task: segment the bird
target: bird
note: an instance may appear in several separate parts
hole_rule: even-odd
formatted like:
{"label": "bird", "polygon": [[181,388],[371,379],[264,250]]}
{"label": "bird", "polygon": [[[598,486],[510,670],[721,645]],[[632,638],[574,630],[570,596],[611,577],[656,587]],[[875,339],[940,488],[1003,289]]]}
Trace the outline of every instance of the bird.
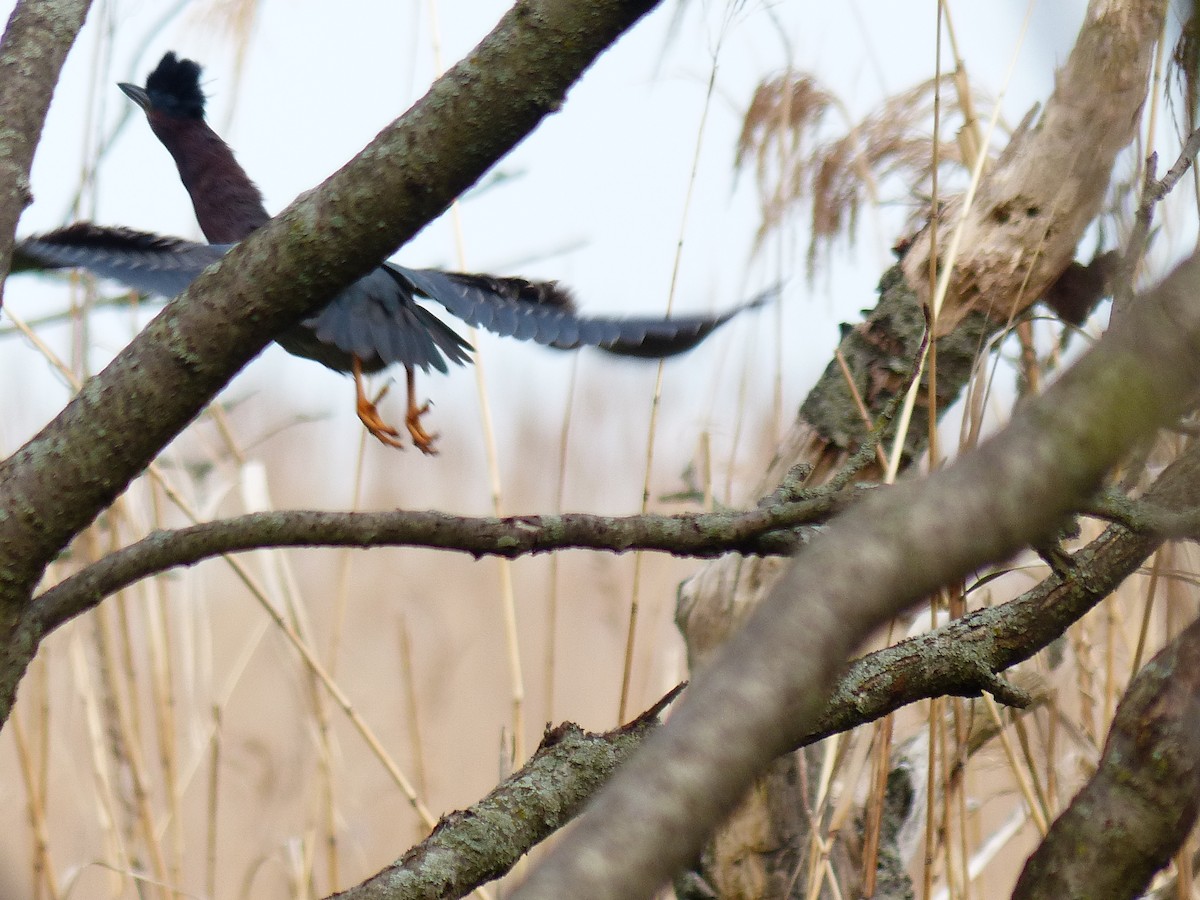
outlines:
{"label": "bird", "polygon": [[[590,345],[616,355],[654,359],[669,357],[690,350],[735,316],[768,300],[768,292],[718,314],[674,317],[588,317],[580,314],[569,290],[552,281],[405,267],[387,260],[274,340],[286,351],[351,375],[355,383],[357,415],[370,434],[386,445],[403,449],[400,431],[386,422],[364,389],[363,378],[397,363],[405,368],[408,399],[405,424],[414,447],[435,456],[437,435],[428,433],[421,421],[430,405],[416,401],[415,371],[448,373],[448,364],[468,364],[473,347],[419,299],[431,301],[452,317],[484,330],[568,351]],[[125,228],[81,222],[17,242],[14,268],[80,268],[120,282],[133,290],[169,297],[180,293],[206,268],[271,219],[260,191],[206,120],[206,98],[200,83],[202,66],[168,51],[141,86],[122,82],[117,86],[143,111],[153,133],[172,156],[207,244]]]}

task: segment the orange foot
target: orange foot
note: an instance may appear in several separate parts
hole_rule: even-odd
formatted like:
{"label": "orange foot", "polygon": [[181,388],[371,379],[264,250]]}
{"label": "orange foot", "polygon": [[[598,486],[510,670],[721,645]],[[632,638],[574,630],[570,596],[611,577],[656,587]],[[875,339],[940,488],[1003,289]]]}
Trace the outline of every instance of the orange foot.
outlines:
{"label": "orange foot", "polygon": [[386,445],[399,449],[404,449],[404,445],[399,439],[399,431],[385,422],[378,411],[376,404],[386,394],[386,388],[379,394],[374,402],[368,399],[364,390],[360,360],[354,355],[352,369],[356,391],[356,412],[361,422],[373,436]]}
{"label": "orange foot", "polygon": [[430,404],[426,402],[418,407],[415,398],[415,378],[413,370],[409,368],[406,372],[408,399],[408,409],[406,417],[406,426],[415,446],[425,454],[431,456],[439,454],[433,445],[439,435],[428,433],[423,427],[420,420],[430,409]]}
{"label": "orange foot", "polygon": [[406,417],[406,426],[415,446],[425,454],[433,456],[439,454],[434,445],[438,434],[429,434],[423,427],[420,421],[421,416],[428,412],[430,407],[428,402],[419,407],[413,406],[409,411]]}
{"label": "orange foot", "polygon": [[386,445],[400,449],[404,449],[404,444],[398,439],[400,432],[395,428],[387,424],[380,415],[375,404],[362,395],[358,398],[357,407],[357,414],[363,424],[373,436]]}

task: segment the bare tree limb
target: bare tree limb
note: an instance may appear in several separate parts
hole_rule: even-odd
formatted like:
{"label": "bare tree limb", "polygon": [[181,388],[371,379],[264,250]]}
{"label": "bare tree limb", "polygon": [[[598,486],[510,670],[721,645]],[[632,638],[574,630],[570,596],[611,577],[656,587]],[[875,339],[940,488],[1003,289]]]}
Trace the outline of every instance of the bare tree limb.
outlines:
{"label": "bare tree limb", "polygon": [[[1008,705],[1023,705],[1028,698],[1000,674],[1048,646],[1127,578],[1162,544],[1160,537],[1114,525],[1071,557],[1071,578],[1054,575],[1008,603],[978,610],[926,634],[871,653],[851,663],[831,693],[827,707],[813,729],[799,740],[793,750],[876,720],[911,703],[937,696],[972,696],[988,690]],[[543,820],[546,807],[558,810],[568,805],[577,811],[580,797],[591,795],[610,776],[614,759],[624,760],[652,731],[635,723],[604,735],[585,735],[568,725],[555,730],[566,737],[556,746],[553,760],[540,749],[528,765],[492,793],[509,796],[523,784],[531,767],[544,766],[550,787],[525,793],[520,802],[500,804],[502,815],[516,817],[518,824]],[[1200,445],[1195,445],[1165,469],[1147,493],[1149,500],[1175,511],[1200,507]],[[470,841],[460,830],[472,831],[479,825],[473,818],[478,807],[449,817],[430,840],[440,840],[438,851]],[[547,836],[548,831],[521,832],[525,844],[506,845],[504,859],[515,859]],[[487,868],[453,877],[458,890],[472,888],[499,874]],[[379,877],[396,887],[422,881],[419,871],[384,873]],[[427,866],[426,850],[417,847],[391,869]],[[492,831],[507,835],[509,828],[491,819]],[[637,720],[647,724],[658,707]],[[555,812],[552,819],[559,827],[565,821]],[[614,745],[604,750],[599,743]]]}
{"label": "bare tree limb", "polygon": [[1196,620],[1138,673],[1117,709],[1098,770],[1055,823],[1024,868],[1013,895],[1017,900],[1035,900],[1068,897],[1134,898],[1140,896],[1156,871],[1164,867],[1190,833],[1200,808],[1200,622]]}
{"label": "bare tree limb", "polygon": [[793,553],[802,539],[793,529],[827,520],[834,511],[847,505],[847,500],[832,493],[813,499],[742,511],[693,514],[614,517],[586,514],[531,515],[500,518],[459,516],[433,511],[404,511],[365,513],[306,511],[278,511],[250,514],[170,531],[157,531],[125,548],[113,552],[34,598],[27,619],[43,634],[99,603],[103,598],[143,578],[183,565],[187,566],[218,555],[275,547],[355,547],[406,546],[460,551],[476,557],[499,556],[509,558],[570,548],[613,551],[655,550],[688,557],[712,557],[728,552],[783,555]]}
{"label": "bare tree limb", "polygon": [[[91,0],[18,0],[0,42],[0,148],[0,273],[8,272],[16,225],[22,211],[32,200],[29,179],[33,158],[61,67],[87,15]],[[0,275],[0,308],[3,304],[3,279]]]}
{"label": "bare tree limb", "polygon": [[[1140,118],[1156,44],[1168,9],[1165,0],[1091,0],[1074,49],[1060,71],[1040,119],[1018,130],[999,159],[984,173],[964,230],[959,254],[935,330],[937,380],[925,376],[904,447],[903,465],[919,457],[928,447],[931,411],[939,415],[961,397],[974,372],[973,363],[1012,319],[1033,304],[1067,267],[1086,228],[1104,202],[1115,157],[1131,141]],[[928,302],[933,232],[931,225],[911,242],[899,265],[883,277],[880,301],[864,321],[845,335],[837,355],[805,402],[756,493],[763,493],[789,465],[810,463],[817,484],[842,465],[873,417],[902,389],[926,324],[921,301]],[[690,665],[697,668],[771,590],[785,568],[780,559],[727,557],[708,563],[680,589],[676,619],[687,643]],[[757,806],[757,819],[746,827],[747,842],[723,841],[712,867],[728,876],[727,892],[761,893],[760,884],[769,884],[768,895],[781,896],[794,877],[784,854],[764,854],[758,849],[806,841],[777,810],[791,810],[805,802],[795,785],[805,783],[792,768],[753,793],[746,802]],[[962,200],[949,199],[941,208],[937,242],[940,273],[951,231],[962,211]],[[792,799],[765,804],[758,799],[790,793]],[[867,469],[864,478],[879,480],[878,470]],[[869,413],[859,413],[859,398]]]}
{"label": "bare tree limb", "polygon": [[759,771],[813,728],[851,649],[873,628],[931,592],[1050,533],[1096,490],[1104,474],[1137,442],[1184,412],[1200,381],[1200,307],[1192,301],[1200,286],[1200,253],[1187,260],[1157,288],[1142,295],[1135,309],[1040,397],[1019,408],[1005,429],[943,471],[869,496],[807,545],[764,603],[702,669],[668,723],[599,795],[577,826],[546,858],[514,896],[524,898],[572,895],[600,898],[647,898],[682,865],[695,857],[709,832],[721,822]]}
{"label": "bare tree limb", "polygon": [[1132,229],[1120,262],[1119,271],[1115,280],[1117,287],[1113,302],[1113,316],[1118,317],[1125,312],[1134,295],[1135,275],[1148,249],[1154,212],[1157,206],[1174,188],[1178,182],[1190,168],[1200,148],[1200,129],[1196,129],[1187,138],[1177,159],[1161,180],[1156,178],[1157,154],[1152,152],[1146,161],[1143,187]]}
{"label": "bare tree limb", "polygon": [[[960,200],[949,201],[940,218],[954,228],[960,214],[965,216],[960,252],[936,326],[939,337],[952,331],[967,313],[978,312],[1004,323],[1034,303],[1072,260],[1084,230],[1100,212],[1117,154],[1133,141],[1145,99],[1154,50],[1167,8],[1166,0],[1091,0],[1070,57],[1056,75],[1055,88],[1038,121],[1015,136],[980,185],[972,207],[963,213]],[[928,288],[931,244],[928,228],[914,243],[902,263],[910,283],[921,293]],[[942,254],[949,244],[944,225],[937,243]]]}
{"label": "bare tree limb", "polygon": [[525,766],[468,809],[444,816],[429,837],[392,864],[354,888],[335,895],[336,900],[443,900],[465,896],[481,884],[506,874],[527,851],[572,820],[592,793],[625,761],[658,723],[660,712],[683,690],[681,685],[632,722],[605,734],[590,734],[569,723],[547,730],[541,744]]}
{"label": "bare tree limb", "polygon": [[[254,513],[173,530],[155,532],[129,546],[113,552],[37,596],[25,617],[38,634],[45,634],[131,584],[179,566],[189,566],[219,555],[280,547],[418,547],[463,552],[476,558],[495,556],[511,558],[566,549],[602,550],[611,552],[658,551],[682,557],[709,558],[732,552],[747,555],[776,556],[793,554],[805,538],[794,529],[824,522],[859,498],[858,490],[844,496],[831,490],[811,491],[809,499],[788,503],[789,492],[782,488],[772,505],[744,511],[615,517],[578,513],[492,517],[457,516],[436,511],[340,512],[294,510]],[[1119,523],[1157,545],[1164,540],[1200,536],[1200,502],[1180,508],[1176,499],[1189,493],[1177,477],[1156,482],[1173,486],[1163,500],[1159,490],[1137,501],[1108,493],[1085,507],[1087,513]],[[1000,662],[989,657],[978,662],[1003,668],[1016,661]],[[1070,615],[1071,606],[1055,601],[1060,610]],[[1187,464],[1189,453],[1176,466]],[[1018,625],[1022,631],[1036,623]]]}
{"label": "bare tree limb", "polygon": [[[191,565],[214,556],[267,548],[334,546],[359,547],[404,546],[461,551],[477,558],[488,555],[511,557],[563,549],[607,550],[619,553],[637,550],[655,550],[688,557],[713,557],[726,553],[787,555],[793,553],[805,537],[796,528],[820,523],[855,501],[865,485],[852,480],[870,459],[876,440],[867,440],[842,471],[818,490],[801,487],[808,470],[794,469],[775,490],[750,510],[668,515],[603,516],[577,513],[504,517],[463,517],[432,511],[353,513],[293,510],[250,514],[170,531],[157,531],[131,545],[111,553],[37,596],[24,617],[30,634],[43,635],[134,582],[181,565]],[[894,409],[881,416],[885,425]]]}
{"label": "bare tree limb", "polygon": [[[828,709],[803,744],[881,717],[917,700],[944,695],[956,695],[988,690],[1003,700],[1002,689],[992,690],[998,674],[1046,647],[1133,574],[1164,542],[1164,534],[1150,529],[1131,530],[1123,525],[1113,525],[1071,557],[1069,579],[1053,575],[1008,603],[975,611],[933,631],[872,653],[854,662],[832,691]],[[1166,516],[1186,516],[1200,509],[1200,445],[1193,445],[1161,473],[1143,499]]]}

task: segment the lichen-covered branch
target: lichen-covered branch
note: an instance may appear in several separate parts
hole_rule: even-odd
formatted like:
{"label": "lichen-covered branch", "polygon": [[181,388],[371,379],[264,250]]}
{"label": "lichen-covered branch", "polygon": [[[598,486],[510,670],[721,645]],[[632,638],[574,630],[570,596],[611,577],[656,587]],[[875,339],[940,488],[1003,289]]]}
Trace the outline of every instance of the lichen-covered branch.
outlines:
{"label": "lichen-covered branch", "polygon": [[[876,720],[908,704],[936,696],[974,695],[988,690],[1006,703],[1021,705],[1027,699],[1000,674],[1048,646],[1138,568],[1161,543],[1161,538],[1148,532],[1136,533],[1116,524],[1072,556],[1072,576],[1066,580],[1053,575],[1019,597],[998,606],[981,609],[926,634],[874,652],[851,663],[831,693],[827,707],[813,729],[799,740],[795,749]],[[650,734],[650,717],[643,716],[634,724],[603,735],[584,735],[569,725],[558,728],[553,759],[541,749],[521,772],[494,792],[507,794],[533,766],[546,766],[546,779],[554,782],[553,804],[557,810],[560,796],[587,797],[608,779],[615,761],[624,759]],[[421,873],[431,857],[450,862],[456,857],[443,855],[463,841],[460,829],[475,829],[475,808],[449,817],[434,836],[368,883],[402,885],[425,882]],[[1147,494],[1147,500],[1174,511],[1200,508],[1200,446],[1194,446],[1164,470]],[[520,805],[500,804],[501,816],[515,816],[522,822],[539,815],[529,804],[552,801],[541,791]],[[505,846],[502,857],[516,859],[547,834],[522,831],[518,842]],[[475,868],[454,879],[457,891],[486,881]],[[509,834],[509,825],[488,818],[494,833]],[[339,900],[364,900],[373,894],[360,896],[349,892]],[[555,813],[553,820],[557,826],[563,817]],[[436,840],[436,852],[426,848]],[[440,890],[441,881],[427,887]]]}
{"label": "lichen-covered branch", "polygon": [[444,816],[430,836],[395,862],[356,887],[335,895],[336,900],[391,900],[402,897],[408,900],[442,900],[464,896],[479,886],[508,872],[526,852],[572,820],[589,797],[633,752],[657,724],[660,712],[680,691],[678,687],[633,722],[605,734],[590,734],[569,723],[548,730],[540,746],[525,766],[470,808]]}
{"label": "lichen-covered branch", "polygon": [[[33,158],[61,67],[87,15],[91,0],[18,0],[0,40],[0,273],[8,272],[16,225],[23,210],[32,200],[29,179]],[[0,274],[0,307],[3,299],[3,278]]]}
{"label": "lichen-covered branch", "polygon": [[[1041,296],[1073,259],[1076,248],[1106,195],[1116,154],[1130,143],[1140,120],[1156,42],[1166,16],[1166,0],[1091,0],[1073,52],[1057,75],[1055,92],[1046,101],[1041,119],[1017,133],[999,160],[984,174],[968,218],[933,340],[937,355],[936,410],[939,415],[961,396],[972,375],[971,354],[986,350],[992,337]],[[878,306],[844,338],[835,358],[809,396],[756,491],[762,494],[790,465],[809,463],[815,485],[842,467],[864,425],[906,387],[912,352],[926,326],[921,302],[928,299],[933,229],[928,226],[908,247],[898,269],[884,276]],[[700,665],[771,591],[785,567],[778,559],[727,557],[708,563],[680,589],[677,617],[693,668]],[[728,878],[729,892],[755,894],[766,883],[770,897],[781,895],[793,881],[793,872],[759,850],[798,839],[760,798],[773,797],[773,809],[791,810],[803,804],[794,786],[804,781],[792,770],[773,780],[747,800],[757,806],[757,820],[744,830],[751,838],[739,846],[727,840],[718,865]],[[906,462],[918,458],[927,447],[931,404],[928,385],[923,385],[904,448]],[[961,201],[944,197],[937,243],[941,266],[951,231],[963,211]],[[867,408],[866,418],[859,411],[855,391]],[[863,477],[878,479],[878,472],[868,469]],[[791,791],[791,802],[778,798]]]}
{"label": "lichen-covered branch", "polygon": [[[827,710],[802,744],[869,722],[923,698],[991,691],[1003,700],[1004,685],[995,676],[1049,645],[1134,573],[1163,542],[1165,535],[1150,528],[1135,531],[1116,523],[1071,557],[1069,578],[1053,575],[1020,596],[998,606],[978,609],[936,630],[880,650],[855,661],[834,687]],[[1143,503],[1161,511],[1164,516],[1193,516],[1200,507],[1200,446],[1194,445],[1164,469],[1143,497]]]}
{"label": "lichen-covered branch", "polygon": [[1020,900],[1054,900],[1065,897],[1135,898],[1142,895],[1152,876],[1169,862],[1193,828],[1200,805],[1200,623],[1198,619],[1149,662],[1133,680],[1115,715],[1097,772],[1052,826],[1045,839],[1026,864],[1012,896]]}
{"label": "lichen-covered branch", "polygon": [[1019,408],[1006,428],[943,471],[870,495],[807,545],[765,601],[699,672],[669,721],[602,792],[574,830],[555,847],[516,895],[524,900],[573,894],[599,898],[650,897],[679,867],[693,859],[709,833],[724,819],[757,774],[815,726],[850,651],[874,628],[937,589],[1050,534],[1099,487],[1100,481],[1133,445],[1184,413],[1200,382],[1200,308],[1192,301],[1200,288],[1200,256],[1190,257],[1157,288],[1142,295],[1133,311],[1040,397]]}
{"label": "lichen-covered branch", "polygon": [[460,551],[476,557],[491,556],[515,557],[569,548],[613,551],[655,550],[688,557],[711,557],[731,551],[750,554],[791,554],[799,545],[798,526],[822,522],[846,503],[843,495],[831,493],[813,499],[739,511],[691,514],[614,517],[579,513],[504,517],[467,517],[432,511],[355,513],[294,510],[255,513],[171,531],[158,531],[123,549],[114,551],[35,598],[26,617],[41,635],[97,604],[105,597],[141,579],[180,565],[191,565],[213,556],[273,547],[331,546],[354,547],[407,546]]}

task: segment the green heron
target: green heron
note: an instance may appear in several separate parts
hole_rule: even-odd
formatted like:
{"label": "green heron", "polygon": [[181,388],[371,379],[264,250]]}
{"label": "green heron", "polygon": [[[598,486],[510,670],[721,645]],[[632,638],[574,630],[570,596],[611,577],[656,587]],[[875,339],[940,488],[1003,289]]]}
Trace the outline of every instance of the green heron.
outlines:
{"label": "green heron", "polygon": [[[408,395],[406,426],[416,447],[433,455],[435,437],[426,432],[420,421],[429,408],[415,400],[415,370],[448,372],[448,363],[468,363],[471,346],[416,298],[432,300],[457,319],[492,332],[561,349],[594,346],[624,357],[663,358],[690,350],[740,311],[761,304],[762,296],[716,316],[606,318],[580,316],[569,293],[555,283],[426,269],[415,270],[387,261],[333,298],[328,304],[275,339],[286,351],[355,377],[357,414],[370,433],[389,446],[402,447],[398,431],[383,420],[363,389],[362,376],[396,364],[405,366]],[[136,290],[170,297],[184,290],[205,268],[270,219],[259,190],[237,162],[230,148],[205,122],[205,96],[200,86],[201,66],[168,52],[148,77],[145,88],[123,82],[119,87],[143,109],[152,130],[173,157],[208,245],[130,230],[80,223],[19,242],[16,251],[44,267],[78,267],[121,282]]]}

